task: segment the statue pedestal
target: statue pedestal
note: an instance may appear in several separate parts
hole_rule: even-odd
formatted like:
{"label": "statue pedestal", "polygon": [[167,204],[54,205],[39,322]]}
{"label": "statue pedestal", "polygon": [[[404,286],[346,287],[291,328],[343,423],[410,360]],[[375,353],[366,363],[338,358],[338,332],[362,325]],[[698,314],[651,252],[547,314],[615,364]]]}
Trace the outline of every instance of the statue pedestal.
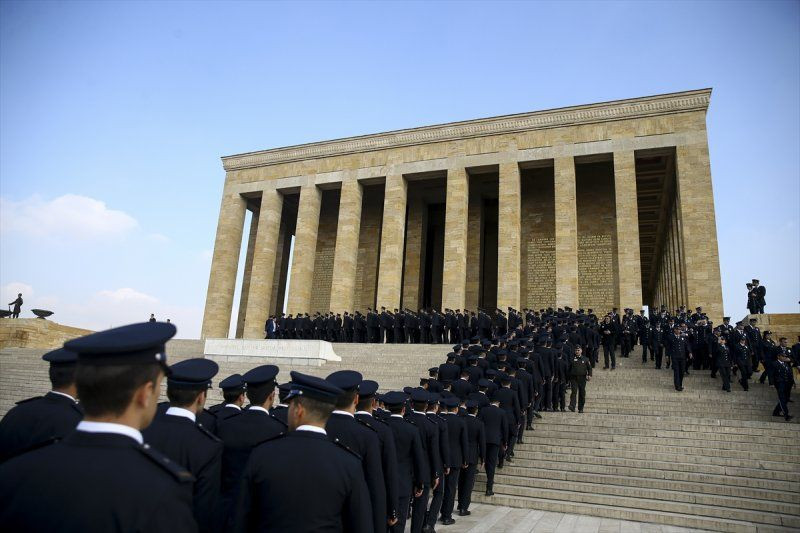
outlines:
{"label": "statue pedestal", "polygon": [[204,356],[218,362],[239,362],[259,364],[267,364],[273,362],[278,365],[307,366],[321,366],[327,361],[342,361],[340,357],[334,351],[333,344],[326,341],[312,340],[254,339],[205,339]]}

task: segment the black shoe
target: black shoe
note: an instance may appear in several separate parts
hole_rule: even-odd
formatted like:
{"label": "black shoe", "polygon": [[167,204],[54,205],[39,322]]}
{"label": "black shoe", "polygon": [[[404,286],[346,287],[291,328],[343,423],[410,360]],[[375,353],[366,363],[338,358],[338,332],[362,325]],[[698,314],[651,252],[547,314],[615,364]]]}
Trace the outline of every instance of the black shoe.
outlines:
{"label": "black shoe", "polygon": [[787,422],[793,419],[793,416],[791,415],[786,415],[788,416],[784,417]]}
{"label": "black shoe", "polygon": [[609,369],[609,366],[604,366],[603,369]]}
{"label": "black shoe", "polygon": [[561,412],[565,412],[565,409],[563,408],[560,409]]}
{"label": "black shoe", "polygon": [[442,519],[442,524],[445,525],[451,525],[455,523],[456,521],[452,518],[448,518],[446,519]]}
{"label": "black shoe", "polygon": [[541,420],[542,416],[537,412],[532,413],[534,414],[535,418],[540,418]]}
{"label": "black shoe", "polygon": [[582,410],[577,411],[581,414],[582,414],[585,412]]}
{"label": "black shoe", "polygon": [[422,530],[422,533],[435,533],[435,530],[433,526],[423,526]]}
{"label": "black shoe", "polygon": [[458,514],[460,515],[458,516],[467,516],[471,515],[471,511],[467,510],[459,510]]}
{"label": "black shoe", "polygon": [[487,490],[485,493],[485,496],[493,496],[494,494],[495,493],[491,490]]}
{"label": "black shoe", "polygon": [[575,407],[573,406],[569,406],[569,410],[573,412],[575,411]]}
{"label": "black shoe", "polygon": [[615,370],[615,366],[612,366],[611,369],[612,371]]}
{"label": "black shoe", "polygon": [[782,413],[778,412],[773,412],[772,415],[774,417],[778,417],[783,416]]}
{"label": "black shoe", "polygon": [[525,427],[527,431],[532,431],[534,430],[533,426],[529,425]]}

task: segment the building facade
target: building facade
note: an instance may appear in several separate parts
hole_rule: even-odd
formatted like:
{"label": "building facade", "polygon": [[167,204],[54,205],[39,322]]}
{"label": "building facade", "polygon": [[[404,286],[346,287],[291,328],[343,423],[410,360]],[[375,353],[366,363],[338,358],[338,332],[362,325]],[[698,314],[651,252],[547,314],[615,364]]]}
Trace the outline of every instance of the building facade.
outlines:
{"label": "building facade", "polygon": [[[284,311],[284,298],[288,289],[286,313],[432,307],[444,309],[573,307],[605,312],[613,307],[639,309],[642,305],[701,306],[715,322],[721,321],[722,301],[715,217],[705,119],[712,90],[706,89],[445,124],[222,157],[226,173],[202,329],[203,338],[228,337],[240,251],[246,246],[236,337],[262,338],[267,315]],[[248,232],[244,226],[247,210],[253,214]]]}

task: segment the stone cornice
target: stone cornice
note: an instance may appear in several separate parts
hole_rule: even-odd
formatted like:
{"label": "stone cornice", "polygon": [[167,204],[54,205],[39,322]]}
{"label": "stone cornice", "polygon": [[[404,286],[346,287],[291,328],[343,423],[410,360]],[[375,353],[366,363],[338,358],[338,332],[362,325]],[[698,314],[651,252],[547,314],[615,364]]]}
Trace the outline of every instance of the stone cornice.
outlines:
{"label": "stone cornice", "polygon": [[229,171],[309,159],[313,159],[423,144],[565,126],[640,118],[659,115],[707,110],[710,101],[711,89],[690,91],[525,113],[443,124],[292,146],[228,156],[222,158],[224,170]]}

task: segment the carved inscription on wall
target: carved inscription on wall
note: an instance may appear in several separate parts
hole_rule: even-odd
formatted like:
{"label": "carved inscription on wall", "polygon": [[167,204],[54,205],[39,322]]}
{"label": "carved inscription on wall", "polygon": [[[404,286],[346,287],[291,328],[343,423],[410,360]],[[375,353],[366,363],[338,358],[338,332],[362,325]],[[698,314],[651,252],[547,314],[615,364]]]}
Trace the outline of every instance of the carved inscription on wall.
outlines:
{"label": "carved inscription on wall", "polygon": [[555,301],[555,237],[535,237],[531,236],[528,241],[527,266],[527,296],[526,307],[536,309],[553,306]]}
{"label": "carved inscription on wall", "polygon": [[313,287],[320,289],[312,292],[311,299],[311,309],[314,311],[328,311],[330,302],[330,290],[332,282],[332,278],[334,257],[334,246],[327,245],[321,246],[323,244],[318,242],[315,261],[315,265],[313,279]]}
{"label": "carved inscription on wall", "polygon": [[584,234],[578,236],[579,299],[581,307],[586,309],[603,310],[611,309],[614,305],[613,252],[612,236],[608,234]]}

